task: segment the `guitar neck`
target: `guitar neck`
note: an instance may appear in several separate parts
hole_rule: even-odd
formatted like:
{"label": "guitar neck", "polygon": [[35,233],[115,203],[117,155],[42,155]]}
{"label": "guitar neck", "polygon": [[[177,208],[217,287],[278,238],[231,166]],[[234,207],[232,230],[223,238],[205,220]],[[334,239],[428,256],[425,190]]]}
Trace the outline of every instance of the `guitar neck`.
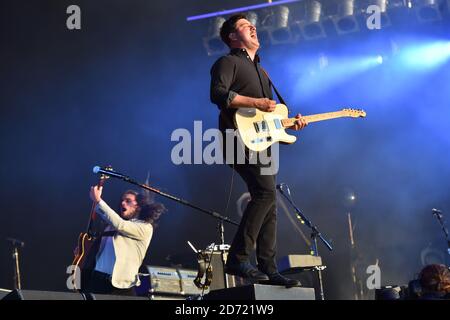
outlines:
{"label": "guitar neck", "polygon": [[[94,201],[92,204],[91,210],[89,218],[88,225],[86,231],[87,234],[91,234],[92,230],[93,220],[94,222],[97,218],[97,215],[95,211],[95,210],[97,203]],[[102,176],[99,181],[97,185],[99,187],[103,187],[107,178],[107,177]]]}
{"label": "guitar neck", "polygon": [[[316,122],[333,119],[337,118],[346,117],[347,115],[345,112],[341,111],[336,111],[334,112],[330,112],[311,115],[305,116],[302,117],[309,123]],[[289,127],[293,126],[295,122],[298,119],[294,118],[283,119],[282,122],[284,127]]]}

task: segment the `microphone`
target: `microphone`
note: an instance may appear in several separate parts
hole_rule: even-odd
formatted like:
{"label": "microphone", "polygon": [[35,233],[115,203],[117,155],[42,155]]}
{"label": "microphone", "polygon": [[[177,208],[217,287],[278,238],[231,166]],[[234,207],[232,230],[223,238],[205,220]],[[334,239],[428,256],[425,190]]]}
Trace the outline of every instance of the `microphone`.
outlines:
{"label": "microphone", "polygon": [[25,245],[26,244],[22,241],[17,239],[11,238],[6,238],[7,241],[11,242],[13,246],[18,246],[23,248]]}
{"label": "microphone", "polygon": [[430,211],[432,211],[432,214],[437,216],[439,220],[440,219],[443,217],[442,212],[441,210],[434,208]]}
{"label": "microphone", "polygon": [[119,178],[120,179],[129,180],[129,177],[117,172],[111,170],[107,170],[98,166],[95,166],[93,169],[93,173],[98,174],[98,173],[113,177]]}
{"label": "microphone", "polygon": [[290,196],[290,190],[288,186],[286,185],[288,184],[282,183],[281,184],[277,184],[276,187],[276,188],[282,192],[283,192],[283,188],[284,188],[288,189],[286,190],[289,196]]}

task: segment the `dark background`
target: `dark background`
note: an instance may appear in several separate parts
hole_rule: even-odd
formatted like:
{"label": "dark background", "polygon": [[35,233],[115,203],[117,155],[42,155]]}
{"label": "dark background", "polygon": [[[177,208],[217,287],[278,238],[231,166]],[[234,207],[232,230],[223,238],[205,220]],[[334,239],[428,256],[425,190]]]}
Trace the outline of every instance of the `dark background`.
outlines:
{"label": "dark background", "polygon": [[[207,56],[202,44],[208,21],[186,22],[187,16],[250,4],[258,1],[102,1],[19,1],[2,1],[0,12],[1,69],[0,184],[0,287],[13,288],[13,262],[7,236],[25,241],[21,254],[22,287],[27,289],[66,290],[66,268],[71,262],[78,235],[85,228],[90,208],[88,189],[98,178],[91,173],[93,165],[109,165],[143,182],[149,171],[151,184],[165,191],[239,220],[235,203],[246,187],[236,176],[229,207],[225,213],[232,170],[222,165],[174,165],[171,161],[171,132],[178,127],[193,131],[193,120],[202,120],[204,129],[216,127],[218,110],[209,100],[209,69],[218,56]],[[389,59],[383,65],[353,74],[344,68],[334,76],[315,77],[309,59],[321,52],[345,61],[361,55],[386,54],[389,39],[409,39],[410,43],[450,38],[448,21],[431,25],[413,24],[375,37],[366,32],[352,37],[336,37],[312,43],[261,48],[262,61],[295,113],[309,114],[336,110],[346,107],[364,108],[368,115],[364,120],[337,120],[311,125],[298,135],[299,141],[290,147],[281,146],[281,168],[277,181],[288,183],[296,202],[333,242],[333,253],[320,244],[320,252],[328,269],[324,272],[325,294],[328,299],[351,299],[353,295],[350,273],[350,247],[347,212],[352,214],[362,270],[378,260],[382,273],[382,284],[403,284],[415,277],[422,267],[421,252],[428,246],[444,253],[445,246],[439,226],[430,213],[433,206],[450,213],[449,118],[450,67],[448,63],[427,71],[410,70]],[[200,249],[217,240],[215,222],[212,218],[168,200],[156,197],[170,209],[162,218],[152,240],[145,264],[168,266],[177,263],[189,268],[195,267],[195,256],[187,244],[188,240]],[[280,210],[278,239],[279,257],[289,254],[308,254],[309,247]],[[110,204],[116,204],[122,192],[130,186],[111,178],[105,187],[104,197]],[[82,30],[66,29],[66,8],[72,4],[80,5]],[[226,225],[226,243],[231,242],[236,228]],[[353,204],[346,199],[352,192],[357,196]]]}

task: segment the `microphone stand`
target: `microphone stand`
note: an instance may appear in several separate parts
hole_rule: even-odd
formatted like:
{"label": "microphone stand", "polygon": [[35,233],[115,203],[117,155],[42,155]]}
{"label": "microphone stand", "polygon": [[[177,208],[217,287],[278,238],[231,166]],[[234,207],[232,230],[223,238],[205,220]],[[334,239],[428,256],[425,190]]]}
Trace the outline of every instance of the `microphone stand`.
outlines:
{"label": "microphone stand", "polygon": [[[311,240],[312,238],[311,251],[312,255],[319,257],[317,241],[319,238],[331,252],[333,248],[329,242],[323,237],[321,232],[318,229],[301,211],[294,203],[291,198],[289,187],[283,183],[279,185],[278,184],[277,188],[283,196],[284,196],[294,209],[298,218],[307,226],[311,229]],[[319,287],[320,300],[324,300],[323,280],[321,270],[322,272],[323,267],[315,267],[318,273]],[[287,190],[287,195],[283,190],[284,186]]]}
{"label": "microphone stand", "polygon": [[13,279],[14,283],[14,289],[16,290],[20,290],[21,288],[21,278],[19,264],[19,252],[18,248],[20,248],[24,247],[24,242],[21,241],[17,239],[12,238],[8,238],[5,240],[10,241],[13,247],[13,251],[12,255],[14,262],[14,275]]}
{"label": "microphone stand", "polygon": [[445,222],[441,211],[436,209],[432,209],[432,213],[437,219],[444,233],[446,241],[447,241],[447,251],[450,256],[450,243],[449,234],[447,229],[445,226]]}
{"label": "microphone stand", "polygon": [[[224,255],[225,251],[224,224],[224,222],[237,226],[240,224],[232,220],[227,217],[223,216],[216,212],[202,208],[196,205],[192,204],[185,200],[161,191],[146,184],[143,184],[136,181],[127,176],[112,170],[105,170],[98,167],[94,167],[94,173],[100,173],[112,177],[117,178],[146,190],[150,191],[164,197],[177,202],[194,209],[209,215],[213,217],[218,220],[218,232],[220,240],[220,244],[219,249],[222,253],[222,261],[225,266],[225,259]],[[228,288],[228,279],[224,271],[224,280],[225,288]]]}

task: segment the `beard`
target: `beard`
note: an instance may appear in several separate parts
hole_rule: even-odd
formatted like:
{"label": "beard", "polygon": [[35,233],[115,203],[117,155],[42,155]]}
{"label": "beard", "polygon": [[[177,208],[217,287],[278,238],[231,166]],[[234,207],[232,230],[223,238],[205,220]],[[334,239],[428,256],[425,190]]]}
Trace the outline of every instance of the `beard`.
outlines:
{"label": "beard", "polygon": [[133,219],[138,216],[138,211],[135,209],[128,209],[128,211],[123,208],[122,208],[120,216],[125,220],[129,220]]}

